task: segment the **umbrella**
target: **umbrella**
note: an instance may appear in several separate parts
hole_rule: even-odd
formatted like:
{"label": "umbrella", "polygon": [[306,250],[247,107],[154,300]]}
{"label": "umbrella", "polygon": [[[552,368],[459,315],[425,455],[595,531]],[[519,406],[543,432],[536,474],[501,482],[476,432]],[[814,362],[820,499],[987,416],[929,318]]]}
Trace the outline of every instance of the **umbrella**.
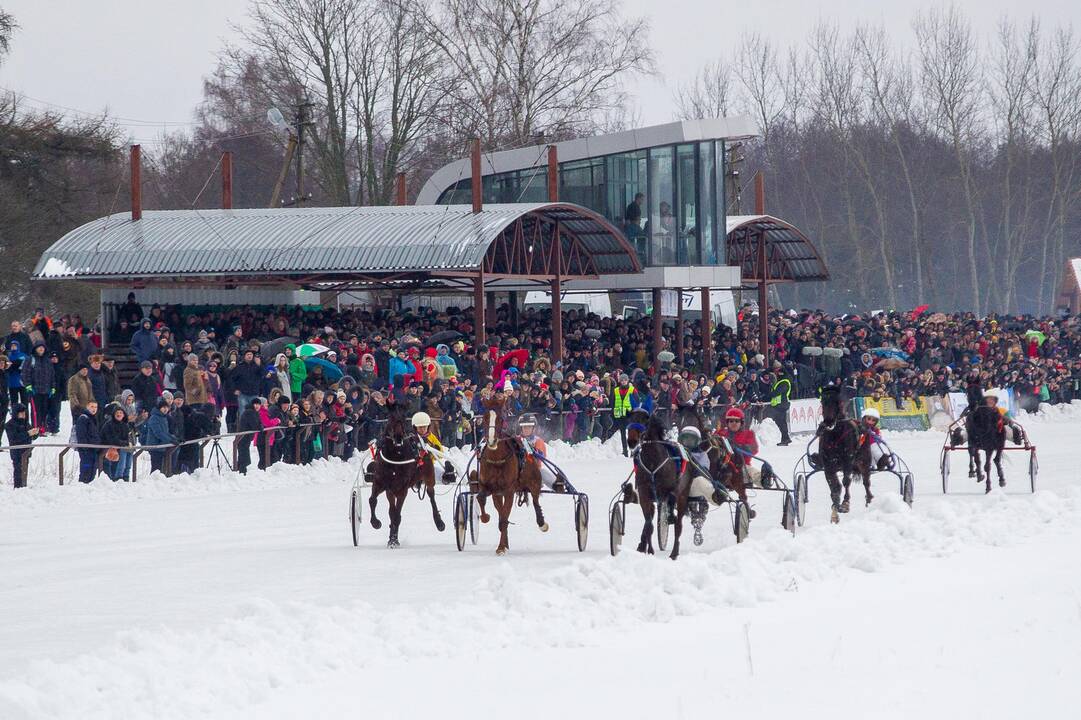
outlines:
{"label": "umbrella", "polygon": [[288,336],[284,336],[264,343],[260,346],[259,353],[262,358],[266,361],[272,361],[279,354],[284,352],[286,345],[290,344],[294,344],[298,342],[298,338]]}
{"label": "umbrella", "polygon": [[297,347],[296,351],[299,356],[305,358],[315,356],[329,352],[330,348],[316,343],[306,343]]}
{"label": "umbrella", "polygon": [[462,333],[455,330],[447,330],[435,333],[428,337],[428,345],[434,345],[442,343],[449,343],[461,338],[464,337]]}
{"label": "umbrella", "polygon": [[841,322],[846,326],[866,329],[871,330],[871,326],[865,321],[857,317],[847,319]]}
{"label": "umbrella", "polygon": [[336,382],[342,378],[343,372],[338,366],[323,358],[309,356],[304,358],[304,362],[309,371],[316,367],[322,368],[322,374],[327,381],[332,383]]}
{"label": "umbrella", "polygon": [[1038,345],[1042,346],[1042,345],[1047,339],[1045,334],[1037,330],[1031,329],[1024,334],[1024,337],[1031,339],[1035,339]]}
{"label": "umbrella", "polygon": [[518,358],[518,368],[524,368],[528,360],[528,352],[524,349],[516,349],[508,352],[498,359],[495,365],[493,377],[498,377],[506,366],[507,367],[512,358]]}
{"label": "umbrella", "polygon": [[879,347],[871,350],[872,353],[877,356],[883,358],[891,358],[907,362],[911,358],[908,354],[896,348],[884,347]]}

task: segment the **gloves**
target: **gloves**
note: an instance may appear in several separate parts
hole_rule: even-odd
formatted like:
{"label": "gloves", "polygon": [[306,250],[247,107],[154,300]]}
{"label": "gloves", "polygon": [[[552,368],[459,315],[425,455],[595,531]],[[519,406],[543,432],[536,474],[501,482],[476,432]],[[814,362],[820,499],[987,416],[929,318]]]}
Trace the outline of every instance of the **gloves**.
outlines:
{"label": "gloves", "polygon": [[50,391],[49,396],[51,397],[55,396],[56,392],[56,389],[54,388],[53,387]]}
{"label": "gloves", "polygon": [[27,385],[23,387],[27,393],[33,394],[33,386],[31,385]]}

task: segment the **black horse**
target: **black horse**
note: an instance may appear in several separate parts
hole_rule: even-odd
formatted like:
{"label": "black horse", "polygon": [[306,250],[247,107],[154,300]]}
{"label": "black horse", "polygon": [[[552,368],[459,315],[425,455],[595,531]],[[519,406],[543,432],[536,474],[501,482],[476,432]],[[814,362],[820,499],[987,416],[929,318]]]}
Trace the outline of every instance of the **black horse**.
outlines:
{"label": "black horse", "polygon": [[651,415],[643,410],[633,410],[628,417],[628,446],[633,452],[635,487],[633,492],[629,487],[625,488],[626,500],[640,504],[643,513],[644,524],[638,550],[643,553],[654,554],[654,549],[652,537],[655,512],[668,512],[668,523],[675,523],[675,538],[671,554],[671,559],[677,559],[679,552],[679,542],[683,518],[687,511],[687,503],[690,483],[681,469],[682,462],[673,442],[667,440],[668,424],[657,414]]}
{"label": "black horse", "polygon": [[[1004,487],[1006,483],[1001,462],[1007,435],[1004,419],[996,408],[979,404],[966,417],[965,425],[969,457],[969,477],[975,477],[978,483],[985,482],[985,492],[991,493],[991,465],[993,461],[997,471],[1000,487]],[[981,450],[985,455],[985,460],[981,468],[980,457]]]}
{"label": "black horse", "polygon": [[436,527],[441,532],[445,526],[435,501],[434,488],[435,484],[434,469],[430,456],[425,454],[416,435],[401,410],[396,408],[390,413],[382,435],[376,447],[372,480],[372,491],[369,501],[372,528],[380,529],[381,523],[376,516],[377,499],[380,493],[385,493],[389,504],[390,528],[388,547],[399,547],[398,533],[401,521],[401,510],[410,489],[418,488],[423,484],[427,490]]}
{"label": "black horse", "polygon": [[862,431],[857,422],[846,415],[841,388],[829,387],[822,391],[823,420],[815,433],[819,440],[819,450],[813,464],[817,464],[824,471],[830,490],[832,505],[830,522],[839,523],[839,513],[848,513],[850,508],[850,496],[849,489],[852,473],[859,472],[864,478],[867,502],[871,503],[869,472],[858,463],[862,454],[866,456],[866,464],[870,464],[870,449],[866,442],[861,442]]}

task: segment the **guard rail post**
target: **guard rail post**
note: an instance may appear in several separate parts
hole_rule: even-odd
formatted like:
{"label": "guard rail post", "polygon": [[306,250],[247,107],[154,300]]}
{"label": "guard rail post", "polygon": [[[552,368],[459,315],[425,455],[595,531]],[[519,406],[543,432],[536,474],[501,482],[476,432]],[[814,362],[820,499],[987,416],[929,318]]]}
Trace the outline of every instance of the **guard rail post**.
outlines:
{"label": "guard rail post", "polygon": [[65,456],[70,449],[70,447],[66,447],[59,453],[58,463],[59,483],[60,487],[64,485],[64,460]]}

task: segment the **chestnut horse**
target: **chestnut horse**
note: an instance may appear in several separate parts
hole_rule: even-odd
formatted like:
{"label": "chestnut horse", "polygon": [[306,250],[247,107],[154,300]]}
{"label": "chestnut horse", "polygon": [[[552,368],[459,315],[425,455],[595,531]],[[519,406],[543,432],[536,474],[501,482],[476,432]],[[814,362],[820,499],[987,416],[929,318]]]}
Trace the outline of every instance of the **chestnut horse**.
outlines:
{"label": "chestnut horse", "polygon": [[401,508],[410,489],[425,486],[430,501],[435,525],[440,532],[446,529],[435,500],[435,476],[433,460],[430,455],[422,450],[419,440],[400,409],[396,408],[391,410],[387,423],[375,451],[372,491],[369,500],[371,523],[376,530],[382,526],[376,515],[377,498],[380,493],[385,493],[389,504],[390,528],[388,547],[394,548],[399,547],[398,533],[401,521]]}
{"label": "chestnut horse", "polygon": [[489,495],[499,517],[500,540],[496,551],[496,555],[504,555],[509,549],[508,531],[510,514],[517,497],[522,505],[531,498],[535,510],[537,526],[545,533],[548,529],[539,500],[542,484],[539,468],[536,462],[521,460],[519,440],[506,432],[506,419],[504,415],[505,398],[493,397],[483,399],[485,440],[478,456],[478,468],[470,472],[469,480],[471,492],[475,492],[479,506],[481,522],[486,523],[490,520],[485,504]]}

